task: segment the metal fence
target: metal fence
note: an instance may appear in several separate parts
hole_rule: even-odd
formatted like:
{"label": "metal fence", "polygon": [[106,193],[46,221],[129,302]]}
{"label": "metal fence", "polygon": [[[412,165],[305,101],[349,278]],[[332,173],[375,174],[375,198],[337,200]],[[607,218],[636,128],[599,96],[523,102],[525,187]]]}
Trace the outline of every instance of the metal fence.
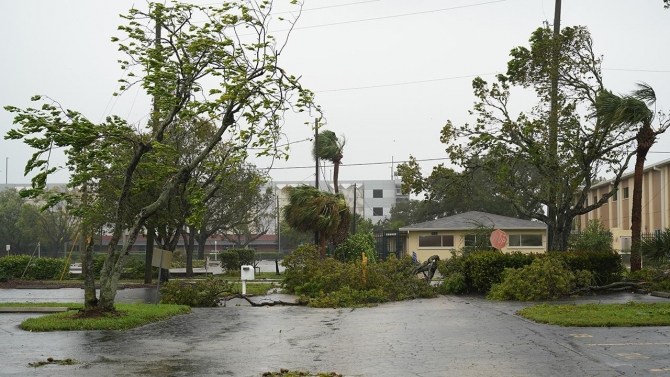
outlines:
{"label": "metal fence", "polygon": [[397,230],[385,230],[374,233],[376,244],[377,257],[381,260],[385,260],[392,254],[396,256],[396,258],[403,258],[407,253],[407,243],[408,233]]}

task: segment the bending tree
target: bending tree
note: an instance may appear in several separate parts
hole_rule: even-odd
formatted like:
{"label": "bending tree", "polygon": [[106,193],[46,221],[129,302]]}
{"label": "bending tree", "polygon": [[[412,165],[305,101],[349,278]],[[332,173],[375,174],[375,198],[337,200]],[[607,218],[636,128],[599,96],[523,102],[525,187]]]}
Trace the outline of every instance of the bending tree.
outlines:
{"label": "bending tree", "polygon": [[635,152],[634,185],[632,199],[631,226],[631,271],[641,270],[641,256],[640,251],[642,239],[641,235],[642,213],[642,185],[646,156],[656,140],[657,135],[665,132],[670,125],[670,119],[661,113],[661,122],[655,131],[652,125],[656,114],[647,106],[655,104],[656,98],[653,88],[646,84],[639,83],[638,88],[630,95],[618,96],[608,91],[604,91],[599,95],[596,108],[597,115],[604,121],[619,125],[623,125],[637,131],[635,137],[637,145]]}
{"label": "bending tree", "polygon": [[[176,3],[168,7],[158,3],[150,3],[146,12],[132,8],[123,18],[129,23],[119,28],[125,37],[113,39],[127,58],[120,60],[122,69],[137,65],[136,76],[129,74],[122,91],[133,85],[141,85],[154,100],[152,116],[148,124],[129,124],[120,117],[110,116],[101,124],[93,123],[80,113],[66,109],[48,97],[36,96],[32,99],[43,103],[34,108],[5,107],[15,115],[14,123],[20,126],[8,132],[6,138],[20,140],[37,150],[26,166],[26,172],[37,170],[29,195],[37,195],[44,191],[47,176],[60,167],[50,165],[49,156],[52,148],[65,148],[68,167],[71,173],[69,186],[82,188],[81,200],[61,193],[55,200],[67,199],[79,203],[78,213],[83,217],[84,229],[91,230],[98,213],[111,213],[105,221],[113,226],[105,263],[100,274],[100,297],[96,299],[94,285],[86,278],[86,310],[113,311],[117,286],[125,256],[148,220],[182,191],[194,172],[225,136],[239,145],[261,148],[259,154],[286,157],[275,147],[281,135],[282,113],[288,109],[303,110],[312,106],[312,93],[302,88],[297,79],[278,67],[278,59],[285,44],[268,34],[271,20],[272,1],[226,1],[218,8]],[[216,124],[212,137],[203,143],[188,161],[175,159],[174,149],[170,145],[171,135],[186,126],[203,123]],[[158,196],[140,206],[132,205],[134,197],[148,187],[161,187]],[[105,178],[112,176],[121,186],[104,191]],[[91,263],[92,242],[88,242],[86,264]],[[276,19],[292,28],[296,19]],[[121,248],[116,249],[127,228],[128,238]],[[138,171],[153,171],[151,175],[139,176]],[[174,166],[164,161],[178,161]]]}
{"label": "bending tree", "polygon": [[[506,75],[498,75],[492,85],[479,77],[472,81],[477,101],[472,112],[476,117],[476,123],[457,126],[448,121],[441,133],[441,141],[446,144],[449,157],[464,168],[477,157],[484,157],[478,167],[495,179],[495,191],[514,206],[523,216],[540,220],[547,224],[551,243],[547,245],[548,250],[566,251],[574,217],[591,211],[605,204],[613,194],[613,190],[605,194],[595,203],[587,204],[587,196],[594,179],[603,171],[615,172],[613,188],[617,186],[632,156],[625,149],[635,138],[634,133],[626,127],[596,118],[585,118],[579,113],[585,109],[594,109],[596,98],[603,89],[600,64],[602,60],[594,53],[591,35],[585,27],[567,27],[556,39],[550,29],[540,28],[531,35],[530,48],[518,47],[512,50]],[[550,117],[552,52],[556,43],[560,44],[558,110],[558,158],[553,158],[549,150],[547,126]],[[533,89],[540,102],[529,111],[514,115],[508,106],[513,85],[520,89]]]}
{"label": "bending tree", "polygon": [[[314,158],[329,161],[333,163],[333,181],[335,194],[339,193],[339,169],[343,155],[343,149],[346,141],[344,137],[338,138],[334,132],[329,130],[323,130],[318,135],[318,146],[316,142],[313,144],[312,154]],[[318,151],[318,157],[317,154],[317,149]]]}
{"label": "bending tree", "polygon": [[326,240],[338,234],[342,233],[347,234],[351,216],[349,208],[343,195],[341,194],[333,194],[321,191],[314,187],[304,185],[296,187],[288,186],[282,190],[287,190],[289,204],[282,209],[283,216],[290,227],[300,231],[319,231],[319,246],[322,259],[326,257]]}

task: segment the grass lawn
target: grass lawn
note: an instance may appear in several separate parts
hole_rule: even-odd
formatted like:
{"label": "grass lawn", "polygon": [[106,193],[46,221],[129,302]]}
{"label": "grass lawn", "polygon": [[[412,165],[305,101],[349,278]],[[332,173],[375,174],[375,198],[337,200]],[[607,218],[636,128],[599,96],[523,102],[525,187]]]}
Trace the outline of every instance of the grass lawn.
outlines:
{"label": "grass lawn", "polygon": [[163,320],[181,314],[185,314],[191,311],[190,307],[183,305],[128,304],[115,304],[116,312],[102,314],[90,317],[82,317],[78,309],[83,308],[83,304],[77,303],[3,303],[2,306],[34,306],[38,307],[51,306],[63,306],[73,309],[67,312],[56,313],[27,319],[19,325],[22,330],[43,332],[48,331],[106,330],[124,330]]}
{"label": "grass lawn", "polygon": [[[271,283],[251,283],[247,282],[246,287],[246,293],[249,294],[256,295],[254,296],[266,295],[268,291],[272,290],[274,288],[279,288],[279,286]],[[234,286],[240,294],[242,290],[242,286],[241,282],[237,283],[234,283]]]}
{"label": "grass lawn", "polygon": [[625,304],[606,304],[558,305],[542,304],[520,310],[516,314],[539,323],[551,324],[569,327],[622,327],[645,326],[670,326],[670,303],[643,303],[629,302]]}

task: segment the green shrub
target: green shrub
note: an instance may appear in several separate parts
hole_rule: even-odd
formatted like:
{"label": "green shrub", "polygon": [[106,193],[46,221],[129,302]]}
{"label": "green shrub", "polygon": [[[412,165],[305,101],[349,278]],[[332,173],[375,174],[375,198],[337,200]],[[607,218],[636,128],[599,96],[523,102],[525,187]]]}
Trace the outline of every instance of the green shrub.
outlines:
{"label": "green shrub", "polygon": [[580,271],[573,273],[562,259],[550,256],[545,258],[537,258],[529,265],[522,268],[506,268],[503,274],[503,281],[492,286],[486,298],[497,300],[518,300],[523,301],[555,299],[562,295],[566,295],[578,288],[589,286],[592,274],[588,271]]}
{"label": "green shrub", "polygon": [[670,227],[655,237],[643,239],[640,247],[640,251],[645,260],[657,264],[667,263],[670,259]]}
{"label": "green shrub", "polygon": [[579,252],[605,252],[612,251],[613,234],[608,230],[605,227],[601,221],[597,219],[593,219],[588,222],[585,230],[578,234],[570,234],[568,242],[568,247],[570,251]]}
{"label": "green shrub", "polygon": [[240,269],[242,265],[253,265],[255,261],[255,251],[252,249],[230,249],[220,254],[221,260],[221,266],[225,269],[227,273],[239,273]]}
{"label": "green shrub", "polygon": [[[433,288],[426,282],[418,279],[411,273],[414,265],[411,258],[396,259],[393,255],[388,260],[374,264],[363,265],[360,260],[346,263],[330,258],[320,259],[318,249],[312,245],[302,245],[284,259],[282,263],[286,269],[284,274],[283,287],[288,292],[300,295],[302,301],[314,307],[353,306],[368,305],[381,302],[401,300],[422,297],[433,297],[435,293]],[[362,277],[365,272],[365,281]]]}
{"label": "green shrub", "polygon": [[571,271],[589,270],[592,274],[595,285],[604,285],[620,281],[624,270],[621,260],[621,256],[617,252],[610,250],[605,251],[583,252],[550,252],[548,255],[557,257],[563,260]]}
{"label": "green shrub", "polygon": [[453,272],[446,276],[443,275],[444,280],[437,288],[438,293],[446,295],[455,294],[460,294],[466,292],[467,290],[466,278],[462,273],[458,272]]}
{"label": "green shrub", "polygon": [[362,255],[365,254],[369,264],[373,264],[377,262],[376,249],[376,242],[373,235],[368,233],[369,234],[355,234],[350,236],[335,249],[335,256],[339,259],[341,255],[345,261],[350,262],[362,259]]}
{"label": "green shrub", "polygon": [[38,258],[33,260],[30,267],[26,273],[26,275],[29,279],[42,280],[59,280],[65,271],[65,277],[69,272],[69,264],[66,259],[62,258],[54,259],[56,258]]}
{"label": "green shrub", "polygon": [[237,266],[237,270],[239,270],[242,265],[253,265],[253,264],[255,260],[255,251],[252,249],[230,249],[229,251],[237,253],[239,257],[239,265]]}
{"label": "green shrub", "polygon": [[639,281],[643,282],[647,291],[657,291],[670,292],[670,274],[668,274],[669,265],[662,265],[658,267],[646,267],[631,273],[630,272],[626,280]]}
{"label": "green shrub", "polygon": [[55,280],[59,279],[64,270],[67,275],[69,269],[69,265],[66,259],[60,258],[33,258],[31,262],[31,256],[27,255],[11,255],[0,258],[0,275],[9,279],[18,279],[23,276],[23,280]]}
{"label": "green shrub", "polygon": [[228,272],[233,272],[238,271],[240,267],[240,263],[239,254],[233,251],[226,251],[220,254],[222,267]]}
{"label": "green shrub", "polygon": [[232,292],[231,285],[223,280],[209,277],[203,280],[198,280],[194,282],[188,282],[177,280],[173,280],[166,283],[161,288],[161,303],[166,304],[170,304],[187,305],[193,307],[213,307],[218,305],[222,293],[228,292]]}
{"label": "green shrub", "polygon": [[[171,268],[187,268],[187,260],[185,252],[182,250],[177,249],[172,252]],[[193,258],[192,261],[192,268],[204,268],[207,260],[201,259],[197,259]]]}
{"label": "green shrub", "polygon": [[524,254],[520,252],[507,253],[503,253],[499,251],[478,251],[474,252],[461,252],[453,253],[452,258],[438,264],[438,269],[445,279],[438,291],[445,293],[464,293],[468,292],[485,294],[489,291],[491,286],[502,281],[502,274],[506,268],[518,268],[529,264],[536,258],[536,254]]}
{"label": "green shrub", "polygon": [[[136,280],[144,278],[145,263],[144,256],[130,256],[125,258],[124,263],[120,277],[122,279],[131,279]],[[94,257],[93,268],[94,275],[97,280],[100,276],[100,274],[107,256],[106,254],[100,254]],[[157,278],[158,276],[158,268],[152,268],[152,277]]]}
{"label": "green shrub", "polygon": [[508,268],[519,268],[529,265],[536,259],[543,259],[548,257],[561,259],[573,273],[584,270],[591,272],[593,284],[602,285],[620,281],[623,271],[620,257],[617,252],[610,251],[588,252],[552,252],[544,254],[524,254],[520,252],[504,253],[497,251],[483,251],[469,253],[457,252],[449,259],[438,263],[438,270],[445,279],[437,291],[444,294],[479,293],[484,294],[488,293],[492,285],[503,282],[503,272]]}
{"label": "green shrub", "polygon": [[23,273],[30,260],[30,255],[10,255],[0,258],[0,272],[1,270],[6,278],[13,279],[19,279]]}

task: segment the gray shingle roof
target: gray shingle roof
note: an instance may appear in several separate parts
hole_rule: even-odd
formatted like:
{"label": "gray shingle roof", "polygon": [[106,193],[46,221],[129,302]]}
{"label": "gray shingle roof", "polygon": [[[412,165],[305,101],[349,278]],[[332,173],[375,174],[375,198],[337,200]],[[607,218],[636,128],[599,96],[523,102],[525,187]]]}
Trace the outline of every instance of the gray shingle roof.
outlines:
{"label": "gray shingle roof", "polygon": [[434,220],[407,226],[400,228],[401,231],[432,230],[464,230],[477,228],[479,224],[497,229],[546,229],[546,224],[539,221],[532,221],[475,211],[471,211]]}

